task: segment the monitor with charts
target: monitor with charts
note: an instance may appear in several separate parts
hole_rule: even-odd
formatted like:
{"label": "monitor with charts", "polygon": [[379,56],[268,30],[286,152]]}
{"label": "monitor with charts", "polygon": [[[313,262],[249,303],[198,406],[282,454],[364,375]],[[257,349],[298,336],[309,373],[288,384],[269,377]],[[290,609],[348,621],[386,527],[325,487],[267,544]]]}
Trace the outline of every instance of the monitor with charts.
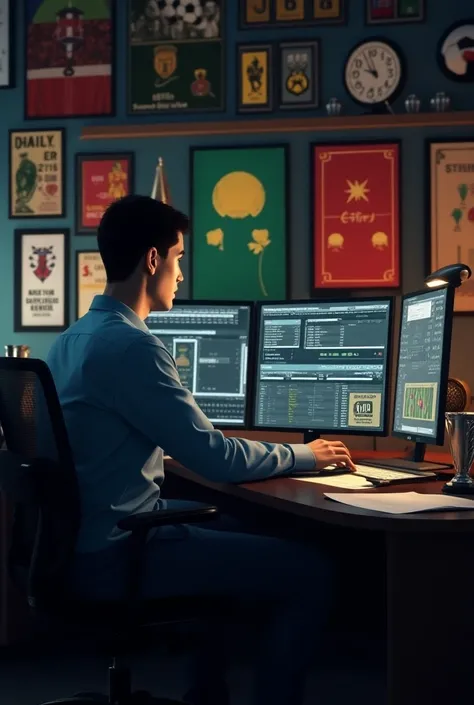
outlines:
{"label": "monitor with charts", "polygon": [[439,289],[431,289],[421,292],[409,294],[403,297],[402,304],[398,362],[396,382],[393,424],[392,435],[412,441],[419,445],[418,460],[423,461],[424,445],[428,443],[442,445],[444,441],[444,423],[452,330],[454,289],[450,286]]}
{"label": "monitor with charts", "polygon": [[321,433],[383,435],[387,433],[387,388],[389,372],[393,301],[390,296],[369,299],[328,300],[259,304],[257,313],[258,331],[253,408],[253,424],[255,428],[304,432],[307,441]]}
{"label": "monitor with charts", "polygon": [[190,390],[204,413],[216,427],[242,428],[246,426],[247,365],[252,309],[251,303],[234,303],[177,301],[170,312],[152,312],[145,321],[151,332],[159,338],[174,357],[182,384]]}

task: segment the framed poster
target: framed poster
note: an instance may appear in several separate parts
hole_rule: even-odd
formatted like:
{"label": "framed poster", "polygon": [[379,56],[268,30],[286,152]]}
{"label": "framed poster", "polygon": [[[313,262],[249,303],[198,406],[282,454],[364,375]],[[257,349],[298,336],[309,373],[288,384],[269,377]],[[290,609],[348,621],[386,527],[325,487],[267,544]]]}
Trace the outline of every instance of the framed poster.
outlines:
{"label": "framed poster", "polygon": [[289,200],[287,190],[287,145],[272,146],[197,148],[191,149],[191,207],[193,227],[191,267],[191,285],[193,298],[215,300],[274,300],[285,299],[287,294],[287,240]]}
{"label": "framed poster", "polygon": [[15,84],[13,67],[14,61],[13,40],[14,35],[13,26],[13,0],[0,0],[0,88],[13,88]]}
{"label": "framed poster", "polygon": [[65,216],[65,175],[64,128],[43,130],[10,130],[9,170],[10,174],[9,199],[9,218],[57,218]]}
{"label": "framed poster", "polygon": [[425,18],[425,0],[366,0],[366,24],[373,24],[402,23],[411,22],[422,22]]}
{"label": "framed poster", "polygon": [[279,45],[279,56],[280,72],[279,81],[280,85],[279,100],[279,108],[283,109],[288,108],[295,109],[316,108],[319,104],[319,43],[314,40],[297,42],[284,42]]}
{"label": "framed poster", "polygon": [[110,203],[133,192],[134,164],[134,153],[106,153],[100,154],[90,153],[76,154],[76,234],[95,234],[103,214]]}
{"label": "framed poster", "polygon": [[312,146],[314,210],[313,215],[313,258],[312,267],[313,285],[315,289],[347,289],[398,288],[400,284],[400,235],[399,231],[400,213],[399,193],[400,189],[400,146],[398,142],[380,143],[321,144]]}
{"label": "framed poster", "polygon": [[61,230],[15,230],[14,302],[14,332],[60,332],[68,326],[68,255],[69,229]]}
{"label": "framed poster", "polygon": [[[428,150],[430,207],[429,230],[430,254],[427,274],[449,264],[460,262],[466,263],[474,271],[474,141],[463,140],[455,141],[445,141],[428,142]],[[471,278],[463,283],[462,287],[456,289],[454,311],[460,313],[474,313],[474,280]]]}
{"label": "framed poster", "polygon": [[272,111],[273,105],[272,47],[269,43],[265,45],[241,45],[237,47],[238,56],[237,60],[238,70],[237,82],[238,88],[237,108],[238,112],[261,112]]}
{"label": "framed poster", "polygon": [[95,295],[103,294],[106,284],[106,274],[100,252],[96,251],[82,251],[76,251],[76,318],[79,319],[88,311]]}
{"label": "framed poster", "polygon": [[240,28],[245,29],[282,26],[297,27],[319,24],[345,23],[345,0],[239,0],[240,6]]}
{"label": "framed poster", "polygon": [[157,3],[146,0],[128,0],[128,113],[136,115],[213,111],[222,111],[225,107],[225,63],[223,34],[225,25],[224,18],[224,0],[190,0],[165,0]]}
{"label": "framed poster", "polygon": [[25,0],[26,59],[25,88],[25,119],[64,118],[94,116],[109,116],[114,114],[114,26],[115,0],[74,0],[74,2],[54,0]]}

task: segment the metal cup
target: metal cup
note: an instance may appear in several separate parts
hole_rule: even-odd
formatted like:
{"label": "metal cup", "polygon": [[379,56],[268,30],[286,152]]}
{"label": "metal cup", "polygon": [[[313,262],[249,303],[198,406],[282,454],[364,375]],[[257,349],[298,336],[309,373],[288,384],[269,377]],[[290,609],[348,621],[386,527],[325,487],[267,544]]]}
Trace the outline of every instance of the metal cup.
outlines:
{"label": "metal cup", "polygon": [[455,469],[455,477],[444,486],[443,492],[450,494],[474,494],[474,482],[470,475],[470,471],[474,461],[474,412],[446,412],[445,417],[446,432],[448,436],[451,453]]}
{"label": "metal cup", "polygon": [[26,345],[5,345],[4,347],[5,353],[5,357],[15,357],[28,358],[30,355],[30,347]]}

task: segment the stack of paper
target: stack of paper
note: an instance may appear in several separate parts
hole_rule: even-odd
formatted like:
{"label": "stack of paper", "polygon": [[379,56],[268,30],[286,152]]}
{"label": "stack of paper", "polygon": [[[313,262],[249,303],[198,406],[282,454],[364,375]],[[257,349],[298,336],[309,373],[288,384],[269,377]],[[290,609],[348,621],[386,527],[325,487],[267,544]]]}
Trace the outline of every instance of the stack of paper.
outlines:
{"label": "stack of paper", "polygon": [[474,501],[468,499],[448,496],[440,494],[423,494],[415,492],[401,492],[399,493],[373,493],[369,494],[363,493],[356,494],[336,493],[324,493],[326,498],[351,506],[359,508],[393,514],[401,514],[428,511],[469,510],[474,511]]}
{"label": "stack of paper", "polygon": [[375,486],[364,477],[358,476],[348,473],[349,474],[334,475],[334,477],[326,476],[321,477],[319,476],[297,477],[292,479],[299,481],[308,482],[316,484],[322,484],[328,486],[356,490],[356,489],[371,488]]}

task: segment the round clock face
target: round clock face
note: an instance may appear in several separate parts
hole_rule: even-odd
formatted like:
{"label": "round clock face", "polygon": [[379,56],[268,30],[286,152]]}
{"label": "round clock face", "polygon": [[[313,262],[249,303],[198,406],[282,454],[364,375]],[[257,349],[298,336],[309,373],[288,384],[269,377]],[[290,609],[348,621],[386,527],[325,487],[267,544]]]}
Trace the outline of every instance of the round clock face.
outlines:
{"label": "round clock face", "polygon": [[367,105],[383,103],[392,99],[401,87],[403,75],[401,55],[394,46],[384,41],[374,39],[365,41],[354,48],[348,57],[345,68],[345,85],[352,98],[360,104]]}

